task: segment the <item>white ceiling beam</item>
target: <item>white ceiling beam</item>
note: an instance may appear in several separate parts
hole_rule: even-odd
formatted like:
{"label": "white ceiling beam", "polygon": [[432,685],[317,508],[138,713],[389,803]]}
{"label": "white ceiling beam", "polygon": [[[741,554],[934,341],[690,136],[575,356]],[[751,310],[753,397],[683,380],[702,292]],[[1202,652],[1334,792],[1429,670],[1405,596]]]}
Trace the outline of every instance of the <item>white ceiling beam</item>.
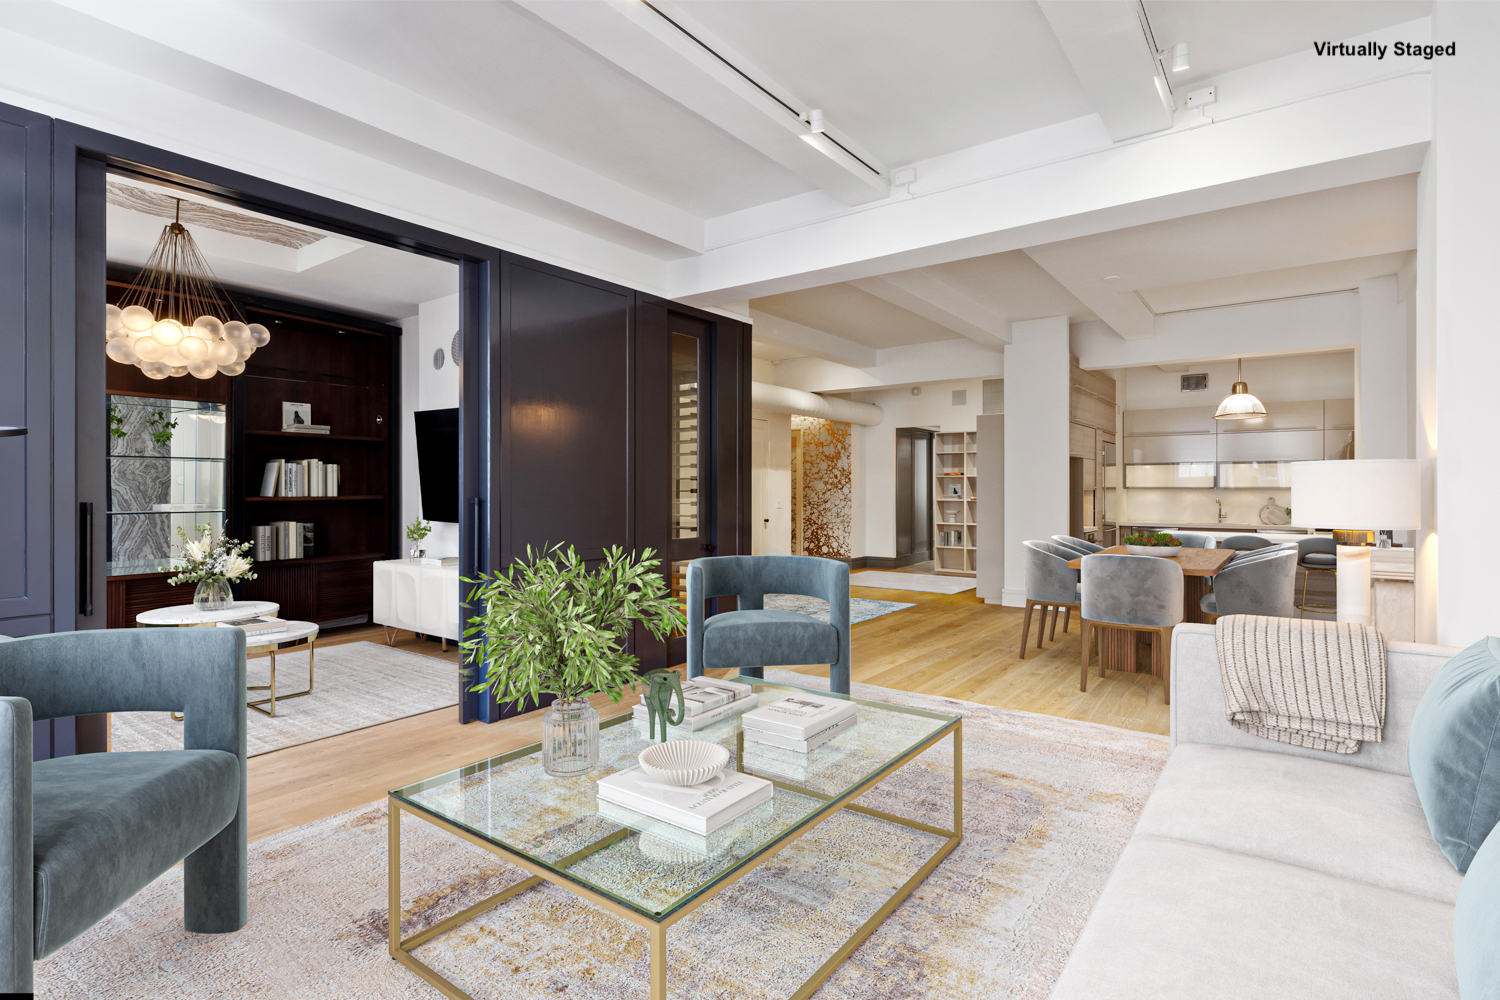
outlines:
{"label": "white ceiling beam", "polygon": [[1172,127],[1174,105],[1141,19],[1139,0],[1039,0],[1039,5],[1081,83],[1113,140],[1118,141]]}
{"label": "white ceiling beam", "polygon": [[654,3],[661,13],[636,0],[516,0],[532,14],[849,206],[867,203],[891,195],[885,166],[830,124],[825,132],[851,151],[845,154],[822,138],[803,139],[812,135],[798,117],[812,109],[669,2]]}
{"label": "white ceiling beam", "polygon": [[851,285],[951,330],[984,346],[998,350],[1010,341],[1009,323],[978,302],[925,270],[917,269],[851,281]]}
{"label": "white ceiling beam", "polygon": [[10,12],[7,25],[193,93],[212,93],[218,100],[394,162],[570,224],[632,242],[664,258],[687,256],[704,248],[702,219],[476,120],[242,14],[225,4],[168,2],[121,4],[102,0],[59,0],[55,15],[50,4],[30,5]]}
{"label": "white ceiling beam", "polygon": [[856,368],[873,368],[878,362],[876,349],[752,308],[750,312],[754,336],[775,341],[801,349],[809,356]]}

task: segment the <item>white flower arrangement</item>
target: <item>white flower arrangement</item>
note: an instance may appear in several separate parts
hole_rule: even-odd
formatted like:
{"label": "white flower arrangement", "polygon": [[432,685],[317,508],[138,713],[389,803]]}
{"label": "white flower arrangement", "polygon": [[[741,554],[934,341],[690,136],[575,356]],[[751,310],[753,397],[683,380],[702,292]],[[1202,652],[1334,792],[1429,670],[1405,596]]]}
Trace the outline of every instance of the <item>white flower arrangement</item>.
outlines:
{"label": "white flower arrangement", "polygon": [[[169,579],[168,583],[174,586],[186,582],[200,583],[207,580],[222,579],[227,581],[256,580],[256,574],[252,572],[253,560],[244,554],[252,546],[247,542],[240,542],[225,536],[214,539],[212,525],[200,524],[194,526],[198,537],[190,539],[180,525],[177,529],[183,543],[179,547],[187,564],[177,575]],[[166,567],[161,567],[159,571],[166,571]]]}

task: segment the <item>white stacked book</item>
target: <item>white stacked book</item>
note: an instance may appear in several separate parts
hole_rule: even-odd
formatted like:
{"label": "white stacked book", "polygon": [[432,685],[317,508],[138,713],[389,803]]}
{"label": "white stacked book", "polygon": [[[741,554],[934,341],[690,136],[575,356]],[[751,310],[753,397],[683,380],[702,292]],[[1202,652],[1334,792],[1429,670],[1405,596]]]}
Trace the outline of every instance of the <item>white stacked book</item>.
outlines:
{"label": "white stacked book", "polygon": [[740,718],[745,743],[758,743],[804,753],[822,744],[858,723],[856,705],[851,701],[809,693],[799,693],[767,704],[746,713]]}
{"label": "white stacked book", "polygon": [[285,620],[272,617],[254,617],[217,622],[217,627],[239,628],[246,633],[247,639],[258,639],[286,631],[288,626]]}
{"label": "white stacked book", "polygon": [[725,771],[701,785],[673,786],[654,780],[637,766],[601,778],[596,784],[596,794],[601,803],[610,803],[701,836],[709,835],[772,797],[775,787],[768,780],[736,771]]}
{"label": "white stacked book", "polygon": [[810,751],[796,751],[761,743],[751,743],[747,734],[747,745],[744,757],[744,766],[753,773],[770,775],[793,781],[807,781],[862,758],[857,752],[840,746],[823,745]]}
{"label": "white stacked book", "polygon": [[[660,855],[667,854],[674,861],[687,861],[700,860],[720,854],[732,846],[744,831],[737,827],[732,828],[726,825],[707,835],[700,835],[617,804],[602,799],[597,802],[598,815],[614,823],[631,828],[642,834],[639,843],[642,853],[660,860],[668,860]],[[775,806],[767,801],[753,807],[741,816],[747,816],[758,810],[773,810]],[[675,851],[661,851],[661,843],[679,849]],[[683,857],[685,851],[689,856]]]}
{"label": "white stacked book", "polygon": [[[731,716],[745,712],[755,707],[757,700],[750,685],[719,681],[705,676],[686,680],[682,687],[687,717],[679,724],[671,728],[697,731]],[[650,718],[644,703],[635,706],[632,717],[646,724]],[[671,700],[671,711],[676,714],[676,697]]]}

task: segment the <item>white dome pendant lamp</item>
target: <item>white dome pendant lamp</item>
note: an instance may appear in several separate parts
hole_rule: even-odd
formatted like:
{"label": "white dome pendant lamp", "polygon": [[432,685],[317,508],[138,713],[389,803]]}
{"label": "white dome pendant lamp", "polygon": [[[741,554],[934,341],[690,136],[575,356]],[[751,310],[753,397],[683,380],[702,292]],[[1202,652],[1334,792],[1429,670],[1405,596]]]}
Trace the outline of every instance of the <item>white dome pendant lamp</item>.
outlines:
{"label": "white dome pendant lamp", "polygon": [[1233,385],[1231,394],[1220,403],[1215,415],[1215,419],[1224,420],[1237,420],[1254,418],[1265,416],[1267,411],[1259,399],[1250,393],[1247,385],[1242,379],[1242,358],[1237,366],[1238,380]]}
{"label": "white dome pendant lamp", "polygon": [[144,268],[117,304],[106,304],[106,355],[115,362],[136,365],[152,380],[188,375],[207,380],[220,373],[231,377],[242,373],[251,354],[271,340],[268,328],[233,318],[239,312],[218,281],[188,230],[180,222],[182,199],[177,200],[176,219],[165,227]]}

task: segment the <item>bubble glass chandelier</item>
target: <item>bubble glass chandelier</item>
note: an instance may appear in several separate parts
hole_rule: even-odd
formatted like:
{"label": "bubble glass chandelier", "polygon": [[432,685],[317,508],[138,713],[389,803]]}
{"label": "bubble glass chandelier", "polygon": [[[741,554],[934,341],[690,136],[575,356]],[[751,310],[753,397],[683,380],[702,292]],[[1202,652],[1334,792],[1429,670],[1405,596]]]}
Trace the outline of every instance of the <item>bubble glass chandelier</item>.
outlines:
{"label": "bubble glass chandelier", "polygon": [[149,378],[162,379],[190,374],[202,380],[218,374],[241,375],[252,352],[270,342],[270,331],[262,324],[247,324],[220,285],[189,231],[180,222],[181,199],[177,199],[177,217],[166,225],[143,270],[118,303],[106,305],[106,355],[116,363],[137,365]]}

